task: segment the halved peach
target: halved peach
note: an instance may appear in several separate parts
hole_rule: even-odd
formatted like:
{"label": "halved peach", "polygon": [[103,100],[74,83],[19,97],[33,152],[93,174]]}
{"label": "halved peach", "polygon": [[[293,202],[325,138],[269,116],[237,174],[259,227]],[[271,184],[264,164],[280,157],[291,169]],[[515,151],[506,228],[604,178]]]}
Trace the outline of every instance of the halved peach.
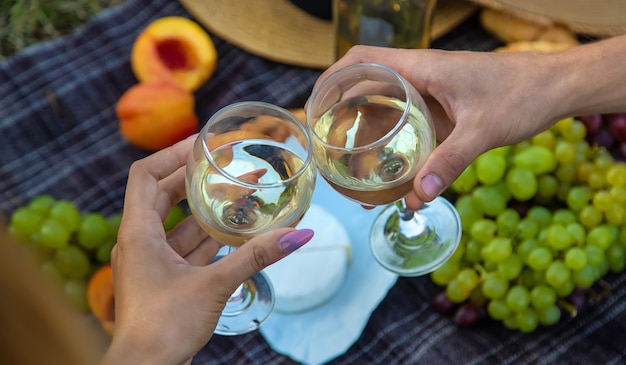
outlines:
{"label": "halved peach", "polygon": [[168,16],[156,20],[148,25],[138,36],[133,45],[131,53],[131,66],[135,75],[140,82],[163,80],[175,82],[190,91],[195,91],[207,81],[214,72],[217,61],[217,52],[209,35],[200,25],[189,19],[177,16]]}
{"label": "halved peach", "polygon": [[195,111],[195,100],[190,91],[184,89],[178,85],[167,81],[156,81],[136,84],[125,92],[120,99],[116,107],[116,112],[120,122],[120,132],[124,138],[134,145],[143,149],[154,151],[167,147],[195,133],[198,127],[198,121]]}
{"label": "halved peach", "polygon": [[112,269],[110,264],[106,264],[98,269],[89,280],[86,294],[88,307],[107,333],[112,335],[114,326],[114,300],[113,277]]}

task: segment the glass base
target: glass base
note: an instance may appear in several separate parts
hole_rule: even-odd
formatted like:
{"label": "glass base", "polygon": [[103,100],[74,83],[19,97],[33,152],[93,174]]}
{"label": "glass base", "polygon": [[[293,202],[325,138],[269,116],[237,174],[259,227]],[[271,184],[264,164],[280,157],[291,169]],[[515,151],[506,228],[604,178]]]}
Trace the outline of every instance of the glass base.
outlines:
{"label": "glass base", "polygon": [[263,272],[259,272],[239,286],[227,302],[225,307],[215,329],[214,333],[219,335],[230,336],[246,334],[255,330],[268,318],[273,309],[275,301],[274,290],[269,278]]}
{"label": "glass base", "polygon": [[446,198],[438,197],[431,202],[425,203],[421,209],[411,214],[401,214],[393,203],[385,208],[376,219],[371,230],[370,241],[371,250],[376,260],[386,269],[399,275],[412,277],[425,275],[433,271],[445,263],[452,255],[458,246],[462,232],[460,218],[454,206]]}

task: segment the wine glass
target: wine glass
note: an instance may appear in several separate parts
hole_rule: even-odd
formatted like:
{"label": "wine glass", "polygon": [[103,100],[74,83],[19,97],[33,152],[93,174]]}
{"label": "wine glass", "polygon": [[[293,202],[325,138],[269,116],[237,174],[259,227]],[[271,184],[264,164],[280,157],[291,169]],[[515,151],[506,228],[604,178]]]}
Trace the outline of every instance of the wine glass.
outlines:
{"label": "wine glass", "polygon": [[346,197],[365,206],[387,205],[375,220],[371,229],[370,244],[373,255],[380,264],[389,270],[402,276],[420,276],[431,272],[440,266],[452,255],[459,243],[461,235],[460,218],[454,206],[444,198],[439,197],[427,203],[418,211],[407,210],[403,198],[411,191],[414,177],[436,144],[434,124],[430,113],[423,99],[414,87],[393,70],[377,64],[355,64],[342,69],[332,74],[314,89],[307,103],[307,123],[312,135],[314,158],[321,175],[333,188]]}
{"label": "wine glass", "polygon": [[[297,117],[286,110],[270,104],[259,102],[240,102],[224,107],[210,118],[197,137],[186,168],[186,189],[188,202],[192,213],[200,225],[216,239],[229,247],[229,253],[252,237],[279,227],[296,225],[310,206],[316,179],[316,170],[312,160],[312,143],[307,129]],[[229,299],[218,322],[215,333],[223,335],[239,335],[255,330],[262,324],[272,311],[274,304],[273,287],[265,274],[260,272],[242,284]]]}

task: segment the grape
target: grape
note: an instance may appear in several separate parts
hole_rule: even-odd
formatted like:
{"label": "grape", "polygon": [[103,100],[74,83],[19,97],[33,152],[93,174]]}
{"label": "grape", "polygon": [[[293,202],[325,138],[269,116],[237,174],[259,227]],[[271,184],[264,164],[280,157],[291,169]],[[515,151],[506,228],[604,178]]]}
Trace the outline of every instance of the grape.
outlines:
{"label": "grape", "polygon": [[618,203],[614,202],[605,212],[605,218],[608,223],[616,225],[620,225],[626,221],[626,210],[622,203]]}
{"label": "grape", "polygon": [[556,291],[552,287],[545,285],[540,284],[532,288],[530,292],[530,300],[533,307],[537,309],[544,309],[554,305],[556,303],[557,295]]}
{"label": "grape", "polygon": [[484,296],[490,299],[498,299],[503,297],[507,292],[509,287],[509,283],[507,279],[499,275],[491,275],[484,280],[481,286],[481,289]]}
{"label": "grape", "polygon": [[607,172],[606,177],[607,183],[614,187],[618,187],[622,188],[626,187],[626,163],[621,162],[617,162],[610,166]]}
{"label": "grape", "polygon": [[521,219],[517,226],[517,237],[523,240],[528,238],[532,238],[536,236],[539,230],[539,226],[537,222],[528,218],[523,218],[525,219]]}
{"label": "grape", "polygon": [[553,288],[558,289],[563,286],[570,280],[571,276],[571,271],[565,264],[565,263],[559,260],[555,260],[550,264],[545,273],[546,280]]}
{"label": "grape", "polygon": [[605,251],[613,241],[613,235],[609,226],[604,225],[594,227],[588,232],[586,241],[587,245],[591,245],[596,246]]}
{"label": "grape", "polygon": [[608,116],[608,121],[610,133],[618,140],[622,142],[626,142],[626,114],[622,113],[614,114]]}
{"label": "grape", "polygon": [[573,279],[575,284],[580,287],[587,288],[592,286],[595,280],[595,276],[592,267],[586,264],[583,269],[573,272]]}
{"label": "grape", "polygon": [[600,129],[596,134],[591,137],[591,144],[605,148],[608,150],[613,150],[614,146],[616,145],[616,141],[614,137],[611,132],[604,129]]}
{"label": "grape", "polygon": [[433,307],[440,313],[445,314],[452,313],[456,307],[456,304],[449,300],[445,292],[446,291],[438,293],[433,299],[432,302]]}
{"label": "grape", "polygon": [[554,211],[553,216],[553,222],[554,224],[558,224],[567,225],[571,223],[575,223],[577,221],[577,217],[575,213],[569,210],[563,209],[558,209]]}
{"label": "grape", "polygon": [[86,297],[87,283],[83,280],[68,280],[64,286],[65,293],[67,294],[75,308],[81,312],[86,312],[89,310]]}
{"label": "grape", "polygon": [[558,179],[554,176],[549,174],[545,174],[538,177],[537,182],[537,196],[546,202],[553,198],[557,193],[559,189],[559,183]]}
{"label": "grape", "polygon": [[182,207],[178,205],[174,205],[171,209],[167,217],[164,222],[164,228],[166,232],[172,229],[179,223],[187,217],[186,213]]}
{"label": "grape", "polygon": [[576,159],[576,154],[577,152],[574,144],[566,141],[558,141],[555,148],[554,154],[557,161],[561,164],[572,164],[572,167]]}
{"label": "grape", "polygon": [[539,321],[537,313],[533,310],[528,309],[523,311],[522,311],[515,314],[516,318],[517,325],[519,330],[524,333],[529,333],[534,331],[537,327]]}
{"label": "grape", "polygon": [[542,146],[533,145],[519,152],[513,156],[513,165],[516,167],[529,170],[533,173],[538,175],[541,174],[551,172],[556,168],[557,162],[553,153],[550,149]]}
{"label": "grape", "polygon": [[495,238],[496,233],[497,229],[497,224],[492,220],[483,218],[476,221],[472,224],[470,231],[470,235],[471,239],[479,243],[486,243]]}
{"label": "grape", "polygon": [[41,224],[43,220],[42,216],[34,210],[27,207],[21,207],[16,209],[11,216],[10,224],[17,234],[21,239],[27,240],[35,234],[39,233]]}
{"label": "grape", "polygon": [[584,247],[587,257],[587,261],[589,265],[595,266],[600,265],[605,258],[605,254],[603,249],[602,249],[597,246],[592,245],[588,245]]}
{"label": "grape", "polygon": [[499,235],[506,236],[512,236],[516,232],[518,223],[520,222],[520,215],[515,209],[511,208],[507,208],[499,214],[496,218],[497,231]]}
{"label": "grape", "polygon": [[549,149],[553,149],[557,142],[557,138],[555,134],[552,130],[548,129],[530,138],[533,145],[543,146]]}
{"label": "grape", "polygon": [[57,251],[55,257],[55,264],[59,272],[65,277],[75,279],[85,278],[90,272],[91,267],[89,259],[86,253],[76,246],[70,245]]}
{"label": "grape", "polygon": [[528,200],[536,194],[538,190],[538,182],[535,173],[529,169],[525,168],[511,168],[506,175],[506,182],[509,190],[515,199],[523,201]]}
{"label": "grape", "polygon": [[601,190],[594,193],[593,195],[592,202],[593,206],[600,211],[605,211],[609,209],[613,204],[613,200],[611,194],[605,190]]}
{"label": "grape", "polygon": [[497,320],[503,320],[508,317],[511,313],[505,301],[497,299],[499,300],[490,300],[487,306],[487,312],[490,317]]}
{"label": "grape", "polygon": [[114,241],[109,241],[105,243],[96,248],[96,252],[95,256],[97,261],[104,264],[105,263],[109,262],[111,258],[111,252],[116,242]]}
{"label": "grape", "polygon": [[556,324],[560,319],[561,315],[561,311],[555,304],[545,309],[537,310],[537,314],[538,320],[542,325],[546,325],[548,326]]}
{"label": "grape", "polygon": [[498,190],[495,186],[480,186],[473,190],[472,196],[475,202],[479,208],[485,215],[492,216],[496,216],[506,208],[507,201]]}
{"label": "grape", "polygon": [[438,268],[431,274],[431,278],[436,284],[441,285],[446,285],[456,277],[459,271],[460,267],[459,263],[453,260],[449,260],[442,265]]}
{"label": "grape", "polygon": [[543,206],[533,206],[528,210],[527,217],[533,220],[538,223],[540,228],[546,227],[550,225],[552,221],[552,212],[547,208]]}
{"label": "grape", "polygon": [[78,241],[81,246],[87,249],[94,249],[104,243],[110,235],[109,232],[109,224],[105,218],[101,214],[95,213],[89,213],[84,215],[78,229]]}
{"label": "grape", "polygon": [[568,295],[566,300],[571,304],[577,309],[583,309],[586,303],[586,290],[583,288],[575,288],[570,295]]}
{"label": "grape", "polygon": [[460,303],[464,301],[468,298],[471,293],[467,291],[464,291],[459,283],[456,279],[452,279],[446,286],[446,295],[452,302],[456,303]]}
{"label": "grape", "polygon": [[583,209],[590,202],[592,195],[591,191],[588,187],[584,186],[577,186],[570,189],[566,198],[566,201],[569,209],[577,212]]}
{"label": "grape", "polygon": [[522,270],[524,264],[521,258],[518,255],[512,254],[505,259],[497,263],[497,270],[499,274],[508,279],[512,280],[518,277]]}
{"label": "grape", "polygon": [[457,273],[456,279],[460,288],[464,291],[470,292],[478,285],[479,281],[479,277],[475,270],[470,268],[464,268]]}
{"label": "grape", "polygon": [[524,261],[526,261],[531,251],[540,245],[538,240],[534,238],[528,238],[519,243],[517,247],[517,255]]}
{"label": "grape", "polygon": [[60,200],[55,202],[50,208],[49,216],[54,219],[61,223],[67,230],[71,231],[75,231],[78,227],[80,223],[81,218],[80,213],[78,209],[72,202],[65,200]]}
{"label": "grape", "polygon": [[515,285],[509,289],[505,299],[507,305],[512,311],[519,312],[523,311],[527,309],[530,302],[530,294],[526,287],[519,285]]}
{"label": "grape", "polygon": [[474,325],[478,322],[481,317],[481,311],[479,307],[475,306],[470,303],[463,303],[457,310],[454,319],[456,324],[461,327],[468,327]]}
{"label": "grape", "polygon": [[551,247],[556,250],[562,250],[572,245],[574,241],[573,237],[571,235],[565,226],[561,224],[554,223],[548,228],[546,240]]}
{"label": "grape", "polygon": [[66,247],[69,243],[71,232],[60,222],[55,219],[47,218],[42,223],[39,230],[39,235],[38,242],[45,246],[56,249],[60,249]]}
{"label": "grape", "polygon": [[455,192],[461,194],[466,194],[471,192],[478,182],[475,165],[473,164],[468,165],[458,178],[451,184],[450,188]]}
{"label": "grape", "polygon": [[462,231],[468,231],[473,223],[479,219],[481,219],[483,216],[482,212],[471,195],[463,195],[456,200],[455,206],[459,215],[461,219]]}
{"label": "grape", "polygon": [[496,237],[490,241],[487,245],[482,248],[481,253],[481,257],[487,262],[498,262],[503,260],[507,258],[511,255],[512,251],[512,243],[510,239],[501,237]]}
{"label": "grape", "polygon": [[55,200],[51,195],[43,194],[45,195],[40,195],[32,199],[27,205],[32,211],[43,217],[47,216],[51,208],[55,202]]}
{"label": "grape", "polygon": [[501,180],[506,170],[507,163],[505,157],[496,151],[490,150],[477,157],[474,162],[477,180],[483,184],[489,185],[497,182]]}
{"label": "grape", "polygon": [[601,222],[603,218],[603,214],[598,209],[591,205],[587,205],[580,210],[579,214],[578,219],[582,225],[588,229],[592,228],[596,226]]}
{"label": "grape", "polygon": [[609,263],[610,269],[612,272],[617,273],[623,271],[626,264],[626,255],[622,246],[614,244],[607,249],[606,253],[606,257]]}
{"label": "grape", "polygon": [[539,246],[531,251],[528,255],[526,261],[529,266],[535,270],[542,271],[540,270],[545,270],[552,264],[553,258],[552,251],[545,247]]}
{"label": "grape", "polygon": [[586,266],[587,262],[587,255],[584,249],[577,247],[573,247],[568,249],[565,255],[565,264],[574,271],[581,270]]}
{"label": "grape", "polygon": [[588,135],[592,135],[598,132],[601,128],[603,124],[603,119],[601,114],[594,114],[590,115],[587,115],[576,118],[581,121],[586,128]]}

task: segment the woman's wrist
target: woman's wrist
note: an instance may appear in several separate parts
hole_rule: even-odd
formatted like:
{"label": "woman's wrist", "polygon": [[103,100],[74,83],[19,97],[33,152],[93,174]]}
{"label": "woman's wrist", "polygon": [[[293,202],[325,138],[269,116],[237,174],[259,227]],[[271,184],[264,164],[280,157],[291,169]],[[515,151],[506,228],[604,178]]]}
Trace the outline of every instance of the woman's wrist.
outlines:
{"label": "woman's wrist", "polygon": [[164,364],[163,365],[182,364],[188,359],[181,359],[169,350],[174,346],[173,344],[159,343],[156,341],[146,341],[132,336],[114,335],[112,342],[103,359],[101,365],[111,365],[126,364],[141,365],[145,364],[156,365]]}

